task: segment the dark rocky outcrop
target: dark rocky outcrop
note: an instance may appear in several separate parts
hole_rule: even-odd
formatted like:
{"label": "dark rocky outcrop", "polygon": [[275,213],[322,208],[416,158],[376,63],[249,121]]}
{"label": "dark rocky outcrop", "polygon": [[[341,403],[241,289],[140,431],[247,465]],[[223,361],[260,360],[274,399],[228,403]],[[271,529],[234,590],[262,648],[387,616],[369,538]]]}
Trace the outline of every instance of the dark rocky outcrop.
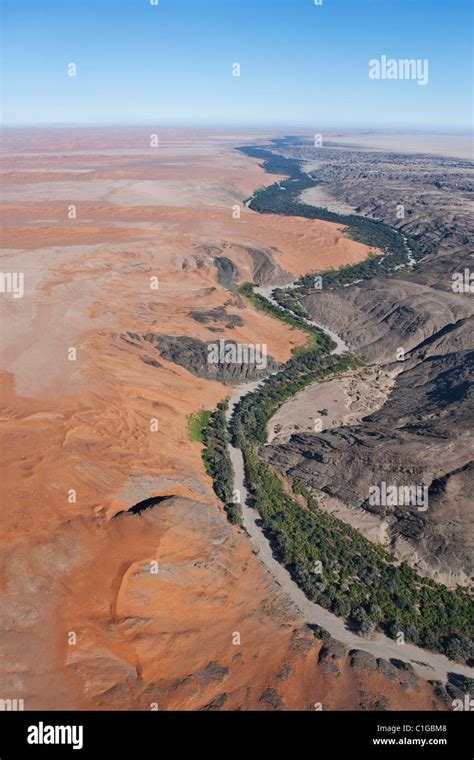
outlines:
{"label": "dark rocky outcrop", "polygon": [[208,684],[214,681],[218,681],[220,682],[227,676],[229,672],[229,668],[225,666],[220,665],[217,661],[210,661],[203,670],[197,673],[196,675],[204,684]]}
{"label": "dark rocky outcrop", "polygon": [[202,310],[194,310],[189,314],[194,320],[202,324],[210,325],[214,327],[217,326],[221,328],[233,329],[238,326],[243,326],[244,321],[240,315],[229,314],[223,305],[212,309]]}
{"label": "dark rocky outcrop", "polygon": [[230,259],[224,256],[218,256],[214,259],[214,263],[217,270],[218,283],[227,289],[232,291],[237,287],[238,281],[238,270]]}
{"label": "dark rocky outcrop", "polygon": [[252,257],[254,267],[253,278],[254,282],[258,285],[282,285],[290,283],[294,278],[292,274],[281,268],[275,260],[273,255],[274,251],[270,248],[245,247],[245,251]]}
{"label": "dark rocky outcrop", "polygon": [[[474,351],[461,351],[427,357],[399,375],[391,395],[381,410],[365,418],[362,425],[341,428],[316,435],[312,433],[297,433],[285,444],[264,446],[260,451],[261,457],[277,469],[315,489],[320,489],[354,507],[366,510],[388,519],[393,542],[400,537],[412,542],[428,564],[437,570],[447,573],[457,571],[470,576],[474,570],[471,551],[473,538],[470,532],[473,475],[471,427],[474,414],[472,377],[474,370]],[[412,485],[427,486],[428,502],[425,511],[417,505],[372,505],[369,499],[370,488],[383,482],[398,486]]]}
{"label": "dark rocky outcrop", "polygon": [[[148,335],[144,338],[155,344],[163,358],[185,367],[190,372],[200,377],[234,385],[241,382],[260,379],[280,367],[270,356],[262,358],[259,354],[253,353],[254,348],[245,344],[238,344],[233,341],[209,343],[185,336],[172,336],[160,335],[156,341],[153,335]],[[237,360],[226,361],[224,355],[229,347],[231,354],[234,347]],[[223,357],[214,362],[212,351],[220,354],[220,347],[224,343],[222,350]]]}
{"label": "dark rocky outcrop", "polygon": [[269,687],[265,689],[260,698],[260,702],[272,710],[277,711],[285,710],[286,708],[285,704],[278,692],[273,688]]}
{"label": "dark rocky outcrop", "polygon": [[216,697],[208,704],[201,708],[200,707],[200,711],[217,711],[224,707],[228,700],[228,696],[225,692]]}
{"label": "dark rocky outcrop", "polygon": [[140,334],[127,332],[119,336],[128,343],[142,349],[149,348],[155,349],[163,359],[179,365],[198,377],[227,384],[236,385],[243,382],[261,379],[280,368],[279,364],[266,354],[266,346],[261,344],[241,344],[228,340],[217,340],[213,342],[206,342],[186,336],[172,336],[155,333]]}
{"label": "dark rocky outcrop", "polygon": [[341,661],[345,659],[347,652],[345,645],[341,642],[331,638],[331,639],[322,646],[319,653],[319,662],[322,662],[326,660],[335,661]]}
{"label": "dark rocky outcrop", "polygon": [[371,654],[362,650],[354,649],[349,652],[350,661],[349,661],[352,668],[364,671],[364,672],[377,670],[377,659]]}

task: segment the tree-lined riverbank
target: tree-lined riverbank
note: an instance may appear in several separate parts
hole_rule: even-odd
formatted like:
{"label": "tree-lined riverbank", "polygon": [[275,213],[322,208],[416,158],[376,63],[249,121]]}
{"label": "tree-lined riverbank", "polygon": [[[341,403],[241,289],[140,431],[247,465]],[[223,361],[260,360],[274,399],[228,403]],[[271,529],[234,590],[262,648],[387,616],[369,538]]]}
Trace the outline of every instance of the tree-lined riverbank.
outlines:
{"label": "tree-lined riverbank", "polygon": [[[410,663],[424,677],[445,679],[449,671],[473,677],[474,671],[466,665],[456,665],[444,655],[468,663],[474,658],[469,634],[472,630],[473,608],[471,595],[464,588],[451,591],[441,584],[420,576],[405,562],[400,563],[381,546],[373,544],[348,525],[321,512],[313,495],[298,483],[294,484],[294,494],[290,494],[270,467],[259,459],[258,448],[266,443],[266,425],[271,416],[284,401],[311,383],[318,382],[357,366],[361,362],[347,353],[347,347],[338,335],[308,319],[297,297],[314,286],[314,275],[308,275],[286,289],[257,288],[247,283],[239,290],[255,307],[309,334],[308,345],[297,350],[282,370],[263,381],[239,387],[231,396],[226,413],[233,438],[227,447],[234,474],[234,489],[240,497],[243,525],[256,545],[262,559],[308,620],[328,629],[336,638],[384,657],[396,657]],[[268,151],[245,148],[244,152],[264,159],[267,171],[291,174],[290,179],[260,190],[248,204],[251,209],[268,213],[294,214],[337,221],[346,225],[350,235],[362,235],[374,245],[384,243],[384,255],[370,258],[368,269],[363,269],[365,262],[325,274],[328,286],[346,285],[362,277],[391,273],[402,266],[412,266],[413,254],[404,236],[383,224],[359,217],[315,213],[315,209],[296,200],[303,186],[313,180],[301,172],[297,161],[276,156]],[[281,187],[286,188],[285,201],[280,197]],[[400,635],[410,644],[399,645]]]}

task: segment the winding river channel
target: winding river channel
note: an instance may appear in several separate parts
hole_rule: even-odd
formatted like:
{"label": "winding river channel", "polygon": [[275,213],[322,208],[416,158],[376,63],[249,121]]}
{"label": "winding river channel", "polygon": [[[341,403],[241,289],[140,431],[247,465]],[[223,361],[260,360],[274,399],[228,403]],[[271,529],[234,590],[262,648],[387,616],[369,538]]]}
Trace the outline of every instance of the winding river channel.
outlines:
{"label": "winding river channel", "polygon": [[[234,472],[234,487],[239,493],[243,519],[243,526],[248,534],[258,557],[271,574],[283,593],[289,597],[307,623],[320,625],[333,637],[349,647],[359,649],[386,660],[394,659],[409,663],[417,675],[430,680],[446,681],[450,672],[474,678],[474,669],[450,660],[446,656],[406,643],[402,645],[378,632],[366,638],[349,630],[344,619],[339,617],[307,598],[286,569],[275,556],[269,541],[262,531],[258,512],[250,504],[249,496],[245,484],[245,474],[243,457],[240,450],[229,443],[229,453]],[[238,386],[229,399],[227,418],[230,422],[237,405],[244,396],[251,394],[266,381],[257,381]],[[340,355],[349,350],[342,338],[327,327],[305,318],[306,323],[325,332],[336,344],[331,353]],[[278,304],[274,297],[274,287],[257,287],[254,291],[284,312],[292,313]],[[284,289],[293,287],[293,282]]]}

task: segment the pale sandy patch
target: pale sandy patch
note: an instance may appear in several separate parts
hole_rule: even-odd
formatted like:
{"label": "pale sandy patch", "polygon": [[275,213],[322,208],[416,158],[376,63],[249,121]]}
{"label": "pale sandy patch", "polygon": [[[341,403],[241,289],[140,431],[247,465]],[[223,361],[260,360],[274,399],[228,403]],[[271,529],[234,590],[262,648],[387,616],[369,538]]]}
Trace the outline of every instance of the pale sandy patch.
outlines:
{"label": "pale sandy patch", "polygon": [[317,185],[317,186],[309,188],[303,191],[300,196],[301,202],[317,207],[321,207],[331,212],[341,214],[355,214],[356,212],[355,208],[343,202],[333,198],[327,193],[322,185]]}
{"label": "pale sandy patch", "polygon": [[318,432],[343,426],[356,425],[366,416],[382,407],[389,395],[394,383],[394,376],[384,370],[368,367],[321,383],[317,382],[302,390],[282,405],[268,423],[268,443],[279,443],[287,441],[294,432]]}
{"label": "pale sandy patch", "polygon": [[351,147],[358,146],[369,149],[407,153],[422,153],[449,156],[473,160],[473,148],[472,135],[465,133],[451,133],[407,132],[403,131],[395,132],[357,132],[343,131],[335,132],[329,131],[326,135],[326,140],[332,142]]}

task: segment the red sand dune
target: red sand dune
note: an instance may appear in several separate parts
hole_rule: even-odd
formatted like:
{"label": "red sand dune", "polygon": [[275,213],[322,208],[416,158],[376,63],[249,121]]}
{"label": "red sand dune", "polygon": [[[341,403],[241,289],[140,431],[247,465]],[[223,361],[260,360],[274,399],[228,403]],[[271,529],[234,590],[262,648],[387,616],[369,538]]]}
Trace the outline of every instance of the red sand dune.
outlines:
{"label": "red sand dune", "polygon": [[[3,601],[1,694],[24,697],[27,709],[95,708],[148,709],[155,702],[163,709],[201,709],[214,700],[220,709],[275,709],[279,698],[286,709],[312,709],[320,701],[326,709],[350,709],[388,697],[393,709],[430,709],[434,695],[426,683],[415,687],[390,681],[378,673],[356,671],[344,660],[338,677],[318,665],[319,643],[303,625],[252,552],[245,535],[228,524],[202,465],[200,444],[189,440],[186,421],[191,412],[214,408],[230,388],[198,378],[147,349],[161,367],[145,364],[143,351],[121,339],[121,332],[160,332],[212,340],[217,334],[191,317],[190,311],[222,307],[244,319],[233,331],[221,323],[219,337],[268,345],[269,354],[284,362],[304,336],[244,305],[218,283],[212,245],[235,263],[242,281],[253,279],[253,263],[247,247],[275,247],[275,262],[295,274],[363,259],[368,249],[343,237],[339,227],[326,222],[260,216],[244,208],[240,220],[232,219],[232,207],[269,179],[257,163],[232,150],[250,136],[167,131],[157,158],[149,159],[145,131],[39,130],[33,140],[21,130],[7,132],[6,151],[2,165],[7,177],[2,195],[4,220],[2,271],[25,272],[25,298],[1,295],[2,316],[11,327],[2,335],[2,451],[7,474],[2,482],[1,585]],[[159,494],[175,497],[139,515],[114,516],[142,500]],[[118,178],[133,182],[129,204],[125,186],[119,200],[110,201]],[[148,183],[156,179],[160,186],[148,204],[138,202]],[[77,204],[77,220],[67,220],[67,204]],[[150,289],[150,276],[159,277],[159,290]],[[150,419],[158,418],[159,432],[150,432]],[[155,559],[160,567],[157,576],[149,571]],[[76,361],[68,361],[70,347],[76,350]]]}

